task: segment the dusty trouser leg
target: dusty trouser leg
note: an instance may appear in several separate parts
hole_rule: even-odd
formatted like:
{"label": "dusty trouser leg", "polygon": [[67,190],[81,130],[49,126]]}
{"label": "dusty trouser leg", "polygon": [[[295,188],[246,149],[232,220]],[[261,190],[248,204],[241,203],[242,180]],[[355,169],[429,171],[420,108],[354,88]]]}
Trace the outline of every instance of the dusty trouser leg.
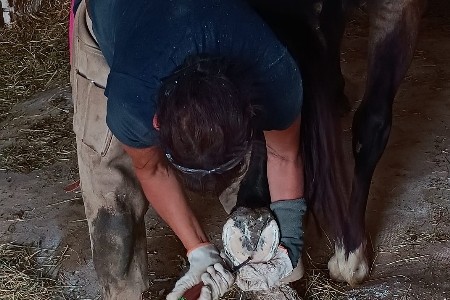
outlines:
{"label": "dusty trouser leg", "polygon": [[141,295],[148,287],[146,241],[144,218],[147,205],[129,165],[128,157],[122,152],[121,147],[117,140],[113,139],[106,155],[101,157],[78,139],[78,156],[81,182],[86,214],[89,226],[94,264],[102,290],[104,299],[140,299]]}
{"label": "dusty trouser leg", "polygon": [[146,244],[144,217],[148,205],[133,171],[131,161],[122,148],[121,144],[113,137],[106,124],[106,99],[103,93],[109,69],[101,53],[86,26],[86,9],[83,1],[78,10],[75,20],[71,77],[74,103],[74,130],[76,134],[79,169],[82,191],[89,228],[94,264],[102,290],[103,299],[119,300],[134,300],[141,299],[141,295],[148,287]]}

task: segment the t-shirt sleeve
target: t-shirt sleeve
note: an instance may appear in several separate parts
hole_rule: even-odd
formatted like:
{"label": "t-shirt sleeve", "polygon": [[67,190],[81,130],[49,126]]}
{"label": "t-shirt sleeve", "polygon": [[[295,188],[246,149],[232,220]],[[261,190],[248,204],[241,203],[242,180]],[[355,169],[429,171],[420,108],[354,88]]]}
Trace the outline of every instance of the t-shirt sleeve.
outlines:
{"label": "t-shirt sleeve", "polygon": [[[300,72],[294,60],[287,50],[276,38],[274,34],[256,13],[239,1],[166,1],[145,1],[145,6],[131,5],[125,0],[116,0],[115,9],[108,14],[114,21],[97,16],[98,20],[106,23],[97,31],[102,37],[99,41],[111,67],[105,92],[108,99],[106,120],[109,128],[119,141],[131,147],[142,148],[159,145],[159,135],[157,130],[153,128],[153,120],[156,110],[156,96],[162,80],[181,64],[188,55],[205,54],[213,56],[221,56],[241,61],[258,83],[261,96],[260,103],[254,103],[261,107],[261,127],[265,130],[282,130],[288,128],[300,113],[302,102],[302,88]],[[112,31],[108,25],[116,25]]]}
{"label": "t-shirt sleeve", "polygon": [[159,137],[158,132],[153,126],[153,117],[156,111],[156,104],[154,99],[156,92],[156,87],[153,87],[150,83],[142,81],[126,74],[121,73],[111,72],[109,76],[105,95],[108,98],[106,123],[113,134],[119,141],[128,146],[136,148],[144,148],[157,145],[159,144]]}
{"label": "t-shirt sleeve", "polygon": [[294,121],[300,115],[303,101],[303,92],[301,74],[297,64],[286,48],[284,54],[270,64],[265,70],[261,72],[260,80],[259,84],[262,91],[262,97],[261,126],[263,130],[283,130],[288,128]]}

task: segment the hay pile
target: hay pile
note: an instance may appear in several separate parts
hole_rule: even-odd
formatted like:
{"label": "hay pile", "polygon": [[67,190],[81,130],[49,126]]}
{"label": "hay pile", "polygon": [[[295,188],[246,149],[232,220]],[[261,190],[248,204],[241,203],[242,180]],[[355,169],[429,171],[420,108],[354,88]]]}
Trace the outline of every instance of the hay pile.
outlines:
{"label": "hay pile", "polygon": [[35,94],[40,91],[44,91],[56,86],[67,85],[69,76],[68,29],[69,10],[70,4],[68,0],[43,0],[38,13],[26,15],[17,14],[13,26],[0,28],[0,120],[4,119],[13,105]]}
{"label": "hay pile", "polygon": [[[8,123],[5,127],[9,129],[0,135],[0,164],[3,168],[17,172],[27,173],[48,166],[52,165],[57,162],[62,162],[72,168],[76,169],[76,158],[75,138],[72,128],[72,115],[71,110],[67,108],[67,99],[57,95],[42,103],[42,111],[37,114],[26,114]],[[71,171],[72,174],[77,171]]]}
{"label": "hay pile", "polygon": [[[327,269],[319,269],[314,266],[309,266],[304,277],[298,282],[294,283],[294,287],[304,300],[341,300],[348,299],[348,294],[345,288],[346,284],[333,281],[329,278]],[[233,288],[220,299],[225,300],[253,300],[246,296],[245,292],[241,292],[237,286],[233,286]]]}
{"label": "hay pile", "polygon": [[67,249],[66,247],[60,254],[56,255],[54,251],[45,250],[30,246],[17,245],[6,243],[8,244],[0,244],[0,299],[4,300],[25,299],[41,300],[70,299],[70,295],[72,288],[64,285],[61,279],[56,276],[61,261],[65,256]]}
{"label": "hay pile", "polygon": [[[70,0],[41,0],[38,12],[25,14],[18,12],[11,27],[0,28],[0,127],[3,131],[0,135],[0,166],[5,169],[21,172],[29,172],[53,164],[58,161],[66,161],[73,160],[75,156],[74,136],[72,132],[70,99],[63,99],[59,94],[47,101],[41,112],[34,114],[23,113],[13,108],[41,92],[59,88],[63,94],[69,87],[69,74],[68,27]],[[22,4],[25,8],[27,2],[37,2],[32,0],[26,0]]]}
{"label": "hay pile", "polygon": [[306,285],[305,300],[330,300],[347,299],[347,294],[344,289],[344,284],[333,281],[329,278],[328,274],[328,270],[322,270],[312,269],[307,271],[306,278]]}
{"label": "hay pile", "polygon": [[[22,172],[28,172],[54,163],[59,160],[66,161],[73,158],[74,148],[74,139],[71,127],[71,113],[67,106],[67,102],[58,94],[46,99],[44,107],[40,107],[40,114],[28,115],[16,107],[21,104],[26,108],[32,96],[38,93],[58,88],[62,91],[69,86],[68,20],[70,0],[42,0],[36,13],[23,14],[24,10],[18,7],[12,27],[0,27],[0,168]],[[54,251],[40,249],[36,247],[7,244],[0,244],[0,300],[27,299],[39,300],[56,299],[68,299],[72,287],[65,286],[57,275],[60,263],[66,251],[58,254]],[[20,3],[24,8],[36,0],[25,0]]]}

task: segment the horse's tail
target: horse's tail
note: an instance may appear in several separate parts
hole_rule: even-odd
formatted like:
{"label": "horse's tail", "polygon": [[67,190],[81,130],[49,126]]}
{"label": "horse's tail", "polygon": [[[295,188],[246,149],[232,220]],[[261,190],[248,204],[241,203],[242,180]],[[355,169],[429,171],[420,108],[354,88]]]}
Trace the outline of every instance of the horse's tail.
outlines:
{"label": "horse's tail", "polygon": [[309,206],[315,215],[326,219],[328,226],[338,239],[342,238],[346,226],[347,214],[347,203],[349,187],[349,179],[342,146],[340,118],[338,105],[335,98],[333,78],[326,72],[329,65],[325,59],[318,58],[317,61],[308,63],[303,77],[304,83],[304,100],[302,112],[301,139],[302,152],[305,175],[305,195]]}

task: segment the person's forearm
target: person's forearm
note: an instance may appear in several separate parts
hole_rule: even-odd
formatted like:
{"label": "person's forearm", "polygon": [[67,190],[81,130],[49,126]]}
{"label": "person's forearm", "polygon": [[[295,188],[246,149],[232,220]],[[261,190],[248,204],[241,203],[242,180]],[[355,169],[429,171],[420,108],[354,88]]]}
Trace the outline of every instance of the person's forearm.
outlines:
{"label": "person's forearm", "polygon": [[171,228],[179,238],[188,251],[202,243],[209,242],[197,219],[187,202],[181,186],[172,170],[161,162],[151,173],[148,169],[135,169],[137,177],[138,177],[144,192],[151,205],[159,215]]}
{"label": "person's forearm", "polygon": [[297,199],[304,196],[304,175],[302,159],[299,152],[300,142],[300,127],[301,121],[299,116],[288,129],[281,131],[273,131],[265,132],[267,151],[267,172],[270,194],[272,202],[280,200]]}
{"label": "person's forearm", "polygon": [[299,155],[289,158],[283,158],[268,152],[267,173],[269,186],[272,202],[280,200],[296,199],[304,196],[304,183],[303,166],[301,158]]}

